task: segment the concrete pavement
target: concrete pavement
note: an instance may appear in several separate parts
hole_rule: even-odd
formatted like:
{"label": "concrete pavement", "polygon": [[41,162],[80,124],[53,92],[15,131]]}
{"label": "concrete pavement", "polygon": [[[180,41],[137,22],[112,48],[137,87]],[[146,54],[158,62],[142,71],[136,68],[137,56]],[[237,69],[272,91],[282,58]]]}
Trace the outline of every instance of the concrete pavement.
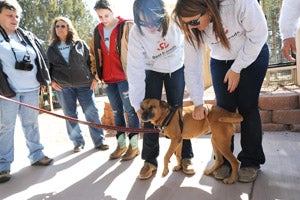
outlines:
{"label": "concrete pavement", "polygon": [[[299,170],[300,162],[300,132],[264,132],[263,143],[266,156],[266,162],[262,167],[257,180],[252,183],[236,183],[232,185],[226,185],[210,176],[206,176],[202,173],[205,168],[213,164],[213,158],[209,135],[193,139],[192,142],[195,156],[193,161],[196,172],[195,176],[187,176],[180,172],[170,172],[165,178],[161,177],[162,170],[163,156],[166,151],[170,141],[164,137],[160,137],[160,154],[158,158],[159,164],[156,175],[151,179],[142,181],[136,178],[143,163],[140,156],[131,161],[122,162],[118,160],[109,160],[109,154],[116,148],[116,138],[110,133],[106,134],[110,149],[106,151],[99,151],[94,149],[86,125],[81,125],[86,142],[85,150],[75,154],[72,152],[73,146],[67,136],[64,120],[43,113],[39,117],[40,122],[41,140],[45,147],[45,154],[55,159],[54,165],[46,167],[30,166],[27,156],[28,152],[19,122],[16,128],[15,141],[15,160],[11,168],[12,179],[8,182],[0,185],[0,199],[11,200],[42,200],[46,199],[69,200],[79,200],[83,199],[94,200],[141,200],[145,199],[154,200],[180,200],[185,199],[216,200],[223,199],[228,200],[247,199],[260,200],[273,200],[277,199],[288,200],[298,200],[300,195],[300,174]],[[240,151],[239,141],[240,135],[236,133],[235,142],[235,156]],[[102,111],[103,103],[108,100],[104,97],[97,98],[100,115]],[[177,163],[173,156],[169,165],[170,169]],[[58,109],[53,111],[62,115],[62,111]],[[79,107],[80,118],[84,119]],[[142,138],[138,145],[142,148]]]}

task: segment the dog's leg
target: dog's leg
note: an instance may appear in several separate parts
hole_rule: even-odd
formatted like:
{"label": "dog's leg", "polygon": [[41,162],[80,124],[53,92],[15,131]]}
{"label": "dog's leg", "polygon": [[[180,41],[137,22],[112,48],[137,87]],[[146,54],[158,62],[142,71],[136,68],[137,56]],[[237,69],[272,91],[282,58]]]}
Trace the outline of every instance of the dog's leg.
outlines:
{"label": "dog's leg", "polygon": [[228,145],[227,143],[225,144],[223,143],[218,146],[218,147],[221,152],[223,155],[229,162],[231,166],[232,170],[230,177],[224,179],[223,182],[226,184],[231,184],[235,182],[237,178],[238,174],[239,165],[240,165],[239,161],[237,159],[233,154],[230,149],[230,142]]}
{"label": "dog's leg", "polygon": [[211,141],[213,149],[215,160],[214,165],[210,168],[205,170],[204,173],[205,175],[209,175],[211,174],[217,169],[224,163],[224,160],[222,155],[220,151],[219,152],[217,145],[216,147],[216,142],[213,136],[212,135]]}
{"label": "dog's leg", "polygon": [[173,169],[173,171],[177,171],[181,170],[181,166],[182,154],[182,148],[183,142],[182,139],[178,146],[176,150],[176,156],[177,164]]}
{"label": "dog's leg", "polygon": [[162,175],[163,177],[167,175],[169,171],[168,166],[168,164],[172,155],[175,151],[179,144],[181,139],[176,138],[172,138],[171,141],[169,148],[164,157],[164,167]]}

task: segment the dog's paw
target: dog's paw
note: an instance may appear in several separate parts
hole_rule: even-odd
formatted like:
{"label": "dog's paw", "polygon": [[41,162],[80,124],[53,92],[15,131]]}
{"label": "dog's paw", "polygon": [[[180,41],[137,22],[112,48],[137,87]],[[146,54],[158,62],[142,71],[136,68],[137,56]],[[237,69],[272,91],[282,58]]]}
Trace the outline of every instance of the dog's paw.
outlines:
{"label": "dog's paw", "polygon": [[162,177],[165,177],[169,172],[169,170],[168,169],[164,169],[162,175]]}
{"label": "dog's paw", "polygon": [[225,178],[223,181],[223,183],[227,184],[231,184],[235,183],[236,180],[231,178],[230,176],[229,178]]}
{"label": "dog's paw", "polygon": [[206,169],[206,171],[205,169],[203,173],[206,175],[210,175],[214,172],[212,170],[208,169]]}
{"label": "dog's paw", "polygon": [[181,169],[181,165],[178,165],[174,167],[173,170],[174,171],[180,171]]}

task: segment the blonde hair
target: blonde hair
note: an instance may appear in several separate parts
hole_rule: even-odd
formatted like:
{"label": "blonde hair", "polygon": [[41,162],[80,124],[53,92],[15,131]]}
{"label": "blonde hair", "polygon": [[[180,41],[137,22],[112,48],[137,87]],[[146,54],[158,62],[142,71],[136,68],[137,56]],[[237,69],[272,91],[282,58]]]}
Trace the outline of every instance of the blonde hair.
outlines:
{"label": "blonde hair", "polygon": [[52,24],[51,30],[51,34],[49,40],[49,44],[54,43],[60,43],[61,41],[59,37],[57,36],[56,31],[56,26],[55,28],[57,22],[59,21],[63,21],[63,22],[67,23],[68,32],[66,40],[66,44],[70,44],[75,41],[79,39],[78,33],[77,32],[74,27],[72,23],[69,19],[65,17],[60,16],[55,18]]}

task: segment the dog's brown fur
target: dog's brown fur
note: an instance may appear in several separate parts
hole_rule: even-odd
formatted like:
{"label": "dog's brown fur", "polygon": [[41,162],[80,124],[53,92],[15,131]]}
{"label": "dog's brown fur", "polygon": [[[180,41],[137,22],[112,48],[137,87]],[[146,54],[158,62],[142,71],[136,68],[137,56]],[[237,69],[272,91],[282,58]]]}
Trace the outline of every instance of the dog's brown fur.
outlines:
{"label": "dog's brown fur", "polygon": [[[202,120],[197,120],[193,119],[192,114],[194,106],[183,107],[178,109],[168,125],[164,130],[164,135],[171,139],[171,142],[169,148],[164,157],[164,167],[162,176],[166,176],[169,172],[168,165],[170,158],[176,150],[177,166],[172,170],[177,171],[181,169],[181,159],[182,139],[189,139],[206,134],[210,132],[212,133],[211,140],[215,157],[215,164],[210,168],[205,170],[203,174],[210,175],[223,164],[223,156],[230,162],[232,169],[231,176],[223,180],[224,183],[230,184],[236,182],[239,166],[239,162],[231,151],[231,139],[235,131],[234,123],[243,121],[243,119],[241,115],[237,113],[229,112],[220,107],[207,104],[209,112],[208,116]],[[145,99],[141,104],[142,113],[141,117],[143,121],[148,121],[157,126],[161,126],[164,120],[168,114],[171,108],[167,102],[154,99]],[[183,131],[181,132],[179,121],[182,117],[183,125]]]}

